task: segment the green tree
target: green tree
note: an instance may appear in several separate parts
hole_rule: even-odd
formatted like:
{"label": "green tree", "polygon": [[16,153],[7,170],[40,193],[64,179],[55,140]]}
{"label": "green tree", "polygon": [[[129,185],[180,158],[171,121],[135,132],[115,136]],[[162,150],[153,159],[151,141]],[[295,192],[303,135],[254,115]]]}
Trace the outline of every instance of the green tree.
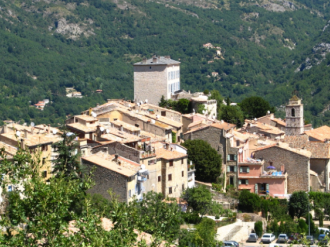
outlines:
{"label": "green tree", "polygon": [[214,247],[218,245],[218,243],[215,239],[216,231],[215,225],[215,221],[211,219],[207,218],[203,218],[201,222],[201,223],[196,226],[196,230],[194,238],[195,241],[194,242],[198,245],[196,246],[207,247]]}
{"label": "green tree", "polygon": [[221,170],[222,162],[221,155],[218,154],[216,150],[212,148],[210,144],[205,141],[201,140],[186,140],[182,145],[187,148],[187,152],[190,160],[195,164],[196,170],[196,179],[200,181],[207,182],[215,182],[221,174]]}
{"label": "green tree", "polygon": [[241,110],[239,106],[227,105],[226,106],[222,106],[221,111],[219,117],[220,119],[225,121],[226,122],[231,123],[237,125],[238,128],[243,126],[244,120],[243,112]]}
{"label": "green tree", "polygon": [[176,105],[175,110],[181,112],[179,113],[185,114],[189,113],[189,105],[190,101],[187,99],[182,99],[178,100],[178,101]]}
{"label": "green tree", "polygon": [[54,167],[53,174],[63,174],[66,176],[71,176],[75,178],[81,177],[82,168],[80,164],[79,159],[80,154],[78,153],[79,145],[77,141],[75,141],[76,135],[63,129],[63,133],[60,137],[63,139],[53,144],[53,148],[55,149],[58,154],[57,158],[54,162]]}
{"label": "green tree", "polygon": [[138,229],[151,234],[157,237],[171,241],[177,238],[179,233],[180,227],[183,221],[180,208],[177,204],[175,199],[171,198],[166,198],[164,202],[164,198],[162,194],[151,191],[145,194],[143,200],[139,201],[135,200],[136,201],[131,202],[128,208],[128,212],[130,212],[132,223],[136,225]]}
{"label": "green tree", "polygon": [[267,114],[267,111],[274,112],[274,108],[270,106],[269,102],[265,100],[261,97],[257,96],[250,96],[252,97],[245,98],[240,104],[240,106],[244,114],[244,117],[247,118],[258,118]]}
{"label": "green tree", "polygon": [[257,221],[255,224],[254,228],[255,232],[258,236],[262,236],[263,228],[263,226],[262,221]]}
{"label": "green tree", "polygon": [[203,215],[208,211],[211,206],[212,202],[212,193],[204,186],[198,186],[191,188],[187,188],[182,194],[182,198],[188,203],[188,207],[199,213]]}
{"label": "green tree", "polygon": [[244,190],[240,193],[239,198],[239,209],[245,212],[256,212],[260,210],[261,205],[261,201],[260,197],[256,194],[252,193],[251,192],[247,190]]}
{"label": "green tree", "polygon": [[295,216],[299,218],[298,219],[302,216],[307,214],[308,212],[309,203],[308,196],[304,191],[297,191],[299,192],[294,192],[291,196],[289,201],[288,206],[289,213],[292,218]]}
{"label": "green tree", "polygon": [[166,101],[164,96],[163,94],[160,100],[159,105],[161,107],[167,107],[167,99]]}

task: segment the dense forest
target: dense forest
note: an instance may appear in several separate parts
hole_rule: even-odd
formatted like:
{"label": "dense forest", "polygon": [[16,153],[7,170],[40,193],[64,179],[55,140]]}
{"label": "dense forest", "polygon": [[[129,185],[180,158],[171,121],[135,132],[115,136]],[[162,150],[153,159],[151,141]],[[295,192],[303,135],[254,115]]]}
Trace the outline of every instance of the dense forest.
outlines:
{"label": "dense forest", "polygon": [[[329,89],[330,39],[328,23],[330,11],[328,0],[298,0],[290,2],[277,0],[266,1],[230,0],[187,2],[183,0],[159,1],[132,0],[128,1],[90,0],[37,1],[29,0],[0,0],[0,95],[0,120],[12,119],[16,121],[61,124],[69,114],[76,114],[89,107],[104,102],[109,98],[133,99],[133,63],[155,55],[168,55],[181,62],[181,87],[187,90],[198,91],[217,89],[223,96],[239,103],[244,97],[256,95],[261,96],[277,107],[277,112],[281,117],[281,107],[287,102],[293,92],[302,97],[305,108],[305,117],[315,125],[330,124],[330,98]],[[66,97],[65,87],[73,87],[85,97],[79,99]],[[45,98],[51,101],[42,112],[30,106]],[[209,43],[221,48],[221,55],[217,54],[215,49],[205,49],[202,44]],[[210,76],[212,72],[219,72],[217,77]],[[103,90],[102,94],[95,93],[97,89]]]}

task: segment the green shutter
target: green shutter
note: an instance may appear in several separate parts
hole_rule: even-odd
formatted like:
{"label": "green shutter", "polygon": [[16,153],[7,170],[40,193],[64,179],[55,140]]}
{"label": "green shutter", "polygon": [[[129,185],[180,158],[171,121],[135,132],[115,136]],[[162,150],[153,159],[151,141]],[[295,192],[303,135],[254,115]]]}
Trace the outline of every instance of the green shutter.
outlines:
{"label": "green shutter", "polygon": [[240,173],[244,172],[243,171],[243,168],[241,166],[240,168]]}
{"label": "green shutter", "polygon": [[234,155],[234,160],[237,161],[237,155]]}
{"label": "green shutter", "polygon": [[230,168],[228,164],[227,167],[227,172],[230,172]]}
{"label": "green shutter", "polygon": [[255,193],[258,194],[258,184],[256,182],[255,187]]}
{"label": "green shutter", "polygon": [[248,166],[247,168],[247,173],[251,172],[250,171],[250,168]]}
{"label": "green shutter", "polygon": [[237,166],[234,166],[234,172],[237,172]]}
{"label": "green shutter", "polygon": [[247,179],[246,182],[247,186],[249,184]]}
{"label": "green shutter", "polygon": [[230,159],[230,155],[228,153],[227,157],[227,161],[231,160]]}
{"label": "green shutter", "polygon": [[239,186],[241,184],[241,180],[239,180],[238,182]]}

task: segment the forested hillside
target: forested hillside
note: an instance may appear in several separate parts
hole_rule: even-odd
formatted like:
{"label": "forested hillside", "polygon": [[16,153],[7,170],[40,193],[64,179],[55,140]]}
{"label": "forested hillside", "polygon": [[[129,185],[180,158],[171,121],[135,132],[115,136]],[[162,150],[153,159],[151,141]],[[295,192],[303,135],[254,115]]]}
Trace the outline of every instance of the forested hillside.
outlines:
{"label": "forested hillside", "polygon": [[[257,95],[265,97],[272,104],[279,107],[287,102],[295,90],[305,103],[306,117],[316,125],[330,123],[330,114],[327,110],[330,104],[329,83],[330,46],[329,3],[324,0],[298,0],[290,2],[283,0],[218,0],[188,1],[184,0],[160,1],[133,0],[129,1],[113,0],[66,0],[62,1],[50,0],[37,1],[31,0],[0,0],[0,95],[0,120],[11,119],[24,122],[62,123],[67,114],[77,114],[84,109],[102,102],[109,98],[120,98],[133,99],[133,63],[153,55],[169,55],[174,59],[181,61],[181,80],[182,88],[194,91],[208,89],[218,89],[223,96],[228,96],[234,101],[241,101],[245,96]],[[73,87],[84,95],[82,99],[65,98],[65,87]],[[28,106],[48,97],[52,102],[41,111]],[[209,42],[221,49],[221,55],[217,55],[215,49],[205,49],[202,45]],[[219,72],[218,78],[210,76],[212,72]],[[94,92],[98,89],[103,89],[102,95]]]}

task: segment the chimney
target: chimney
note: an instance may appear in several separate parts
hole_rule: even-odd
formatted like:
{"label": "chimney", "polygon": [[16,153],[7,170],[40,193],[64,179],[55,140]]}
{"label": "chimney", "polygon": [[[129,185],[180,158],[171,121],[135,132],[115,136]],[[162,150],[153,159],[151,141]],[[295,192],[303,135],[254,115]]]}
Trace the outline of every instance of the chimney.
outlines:
{"label": "chimney", "polygon": [[169,150],[170,150],[170,145],[167,141],[166,143],[166,149]]}
{"label": "chimney", "polygon": [[120,167],[121,163],[118,158],[119,158],[118,152],[117,154],[116,152],[114,161],[115,161]]}
{"label": "chimney", "polygon": [[123,132],[123,126],[121,126],[120,129],[121,132]]}
{"label": "chimney", "polygon": [[157,63],[158,59],[157,56],[153,56],[152,60],[153,58],[153,63]]}
{"label": "chimney", "polygon": [[148,63],[147,62],[147,59],[145,57],[142,62],[144,64]]}
{"label": "chimney", "polygon": [[48,126],[47,133],[50,134],[50,123]]}
{"label": "chimney", "polygon": [[98,138],[100,138],[101,134],[100,126],[98,124],[96,132]]}
{"label": "chimney", "polygon": [[24,139],[21,139],[20,145],[21,149],[24,149],[25,144],[24,146],[25,142],[24,144]]}
{"label": "chimney", "polygon": [[8,128],[7,125],[4,125],[3,129],[3,133],[7,133],[8,132]]}
{"label": "chimney", "polygon": [[171,59],[170,56],[165,56],[166,59]]}
{"label": "chimney", "polygon": [[26,133],[28,132],[25,128],[24,130],[24,138],[27,139],[28,138],[28,134]]}
{"label": "chimney", "polygon": [[101,104],[97,103],[97,107]]}

